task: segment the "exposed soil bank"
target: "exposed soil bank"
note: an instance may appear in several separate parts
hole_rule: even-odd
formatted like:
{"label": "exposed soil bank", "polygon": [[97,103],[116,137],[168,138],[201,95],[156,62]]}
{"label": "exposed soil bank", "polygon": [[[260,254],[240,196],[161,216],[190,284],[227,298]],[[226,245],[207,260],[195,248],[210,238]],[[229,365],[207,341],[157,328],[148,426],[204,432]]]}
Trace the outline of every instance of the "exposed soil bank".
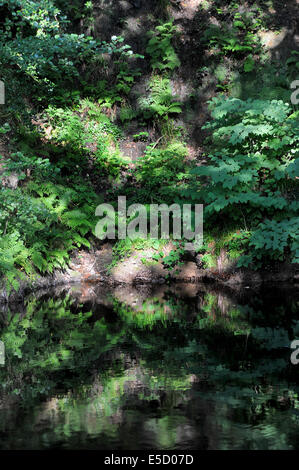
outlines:
{"label": "exposed soil bank", "polygon": [[[0,290],[0,302],[19,301],[32,292],[59,286],[64,286],[73,284],[92,285],[102,284],[108,288],[118,286],[127,286],[132,288],[138,285],[154,285],[170,283],[191,284],[211,284],[215,286],[226,287],[235,291],[239,291],[246,287],[258,287],[264,284],[292,284],[295,288],[299,287],[299,265],[284,263],[271,266],[268,270],[258,271],[236,268],[234,264],[220,257],[215,268],[204,269],[200,267],[200,257],[189,255],[189,259],[184,260],[182,265],[171,270],[167,270],[163,265],[162,261],[153,261],[151,257],[153,253],[151,249],[133,252],[129,257],[119,261],[115,266],[113,262],[112,245],[107,243],[99,249],[91,252],[81,251],[73,258],[68,269],[64,271],[56,271],[52,276],[38,277],[33,280],[27,279],[21,281],[18,292],[14,291],[8,294],[4,286]],[[170,244],[163,247],[164,255],[168,254],[172,248]]]}

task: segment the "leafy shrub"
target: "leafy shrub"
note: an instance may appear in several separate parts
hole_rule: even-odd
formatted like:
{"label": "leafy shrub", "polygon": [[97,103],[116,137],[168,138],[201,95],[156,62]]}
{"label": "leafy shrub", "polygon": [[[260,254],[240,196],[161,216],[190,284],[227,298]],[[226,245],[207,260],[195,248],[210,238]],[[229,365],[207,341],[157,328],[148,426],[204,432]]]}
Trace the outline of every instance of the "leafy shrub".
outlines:
{"label": "leafy shrub", "polygon": [[3,165],[4,165],[5,170],[3,174],[4,176],[9,175],[15,171],[18,175],[18,180],[23,180],[31,176],[40,179],[46,178],[49,179],[54,179],[60,173],[60,169],[51,164],[48,158],[41,158],[34,156],[33,157],[25,155],[21,152],[11,154],[10,158],[6,158]]}
{"label": "leafy shrub", "polygon": [[92,154],[94,159],[95,169],[102,170],[107,174],[115,176],[118,174],[121,167],[126,165],[126,161],[120,154],[117,147],[117,140],[122,135],[118,128],[101,111],[99,107],[89,100],[85,100],[79,104],[78,109],[61,108],[49,107],[46,112],[46,117],[51,126],[50,141],[58,143],[70,149],[68,154],[70,158],[57,164],[60,166],[66,166],[70,163],[77,163],[80,165],[86,165],[88,156]]}
{"label": "leafy shrub", "polygon": [[56,84],[66,80],[72,80],[79,75],[78,67],[85,60],[90,60],[95,53],[97,44],[96,41],[86,38],[82,35],[70,34],[65,33],[57,37],[42,36],[40,37],[33,36],[17,40],[13,40],[1,45],[1,49],[2,61],[12,65],[17,66],[19,70],[35,81],[45,84],[51,92]]}
{"label": "leafy shrub", "polygon": [[141,76],[141,70],[132,65],[130,61],[145,58],[142,55],[134,53],[128,44],[123,44],[124,38],[120,36],[112,36],[110,43],[102,42],[100,48],[101,52],[109,51],[110,57],[109,64],[107,64],[106,56],[101,55],[99,59],[98,68],[113,69],[113,74],[110,74],[109,83],[107,79],[98,80],[97,84],[91,83],[83,83],[84,87],[83,88],[85,96],[97,98],[102,107],[112,108],[117,103],[125,104],[127,96],[128,96],[137,77]]}
{"label": "leafy shrub", "polygon": [[236,26],[232,29],[224,28],[219,27],[215,25],[211,25],[205,32],[202,40],[207,43],[208,43],[209,47],[218,50],[218,53],[222,55],[229,53],[243,56],[253,52],[257,45],[257,38],[254,33],[250,31],[240,34],[240,30]]}
{"label": "leafy shrub", "polygon": [[213,120],[205,127],[212,130],[211,148],[213,152],[209,157],[210,164],[193,169],[192,173],[200,177],[199,184],[185,191],[185,195],[205,204],[204,210],[207,226],[211,228],[217,226],[218,230],[228,224],[237,227],[243,226],[250,234],[248,243],[249,253],[246,258],[241,259],[239,264],[247,264],[254,263],[255,267],[260,267],[264,259],[281,259],[291,252],[293,262],[297,261],[295,235],[297,228],[296,215],[299,205],[296,195],[298,184],[295,175],[297,164],[299,134],[298,129],[298,121],[290,118],[292,111],[289,105],[279,101],[271,101],[226,99],[221,97],[212,100],[211,104]]}
{"label": "leafy shrub", "polygon": [[150,38],[147,46],[146,51],[150,56],[150,61],[153,71],[157,69],[161,71],[169,70],[173,70],[181,64],[172,44],[172,39],[174,32],[175,34],[176,28],[172,22],[167,22],[156,27],[154,31],[149,31],[148,34]]}
{"label": "leafy shrub", "polygon": [[[82,82],[84,73],[84,66],[87,62],[91,65],[97,63],[101,58],[103,53],[116,54],[121,62],[125,64],[125,58],[133,56],[133,52],[128,45],[123,44],[123,38],[114,35],[110,42],[100,42],[89,36],[67,32],[68,20],[55,5],[52,0],[37,1],[33,0],[11,0],[0,2],[0,10],[5,18],[0,35],[0,64],[3,69],[14,69],[20,81],[28,80],[32,89],[36,88],[38,101],[61,98],[61,88],[65,94],[67,87],[72,88],[75,79],[78,83]],[[123,87],[128,78],[121,75]]]}
{"label": "leafy shrub", "polygon": [[141,183],[145,191],[146,198],[158,202],[160,197],[164,201],[173,201],[173,199],[178,192],[183,178],[186,177],[186,167],[185,160],[187,153],[187,149],[183,144],[174,142],[163,148],[156,148],[149,146],[144,156],[137,161],[136,174],[137,181]]}
{"label": "leafy shrub", "polygon": [[139,106],[144,118],[149,119],[155,118],[165,120],[169,120],[169,115],[173,114],[173,115],[181,113],[182,111],[181,103],[174,101],[175,97],[173,96],[171,88],[169,79],[157,76],[153,76],[149,84],[150,93],[148,97],[143,97],[139,99]]}
{"label": "leafy shrub", "polygon": [[13,190],[8,188],[1,188],[0,193],[0,240],[0,273],[5,276],[9,288],[18,288],[17,280],[22,276],[19,267],[29,275],[33,275],[36,270],[43,273],[51,273],[55,269],[66,268],[71,251],[83,245],[89,247],[90,243],[85,236],[91,234],[95,226],[94,208],[98,205],[99,199],[90,188],[81,182],[75,189],[48,182],[44,183],[31,181],[25,188]]}
{"label": "leafy shrub", "polygon": [[[253,260],[261,260],[267,257],[271,259],[284,261],[285,249],[289,247],[292,257],[292,263],[299,263],[299,240],[298,236],[299,232],[299,218],[295,218],[280,220],[282,221],[268,220],[259,224],[257,230],[255,230],[250,239],[249,246],[254,248],[254,259],[251,254],[242,256],[239,264],[245,266],[253,262]],[[261,266],[260,262],[257,266]]]}

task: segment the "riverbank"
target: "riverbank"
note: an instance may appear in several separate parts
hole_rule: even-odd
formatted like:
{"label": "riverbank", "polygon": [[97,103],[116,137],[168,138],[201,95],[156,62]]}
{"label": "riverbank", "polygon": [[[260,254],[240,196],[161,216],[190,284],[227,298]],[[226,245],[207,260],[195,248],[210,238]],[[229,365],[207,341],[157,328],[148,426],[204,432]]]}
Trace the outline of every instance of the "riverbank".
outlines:
{"label": "riverbank", "polygon": [[3,283],[0,289],[0,302],[4,303],[12,301],[18,301],[33,292],[54,287],[76,284],[89,285],[103,285],[107,287],[124,286],[132,287],[137,285],[190,284],[212,284],[230,288],[235,291],[248,287],[258,287],[265,284],[290,284],[299,287],[299,264],[282,263],[274,264],[267,269],[254,271],[250,269],[236,268],[236,261],[229,261],[224,252],[217,259],[217,266],[209,268],[202,268],[199,255],[187,253],[180,263],[167,270],[162,261],[170,252],[173,247],[171,242],[163,247],[163,257],[157,261],[153,260],[154,250],[150,249],[140,251],[135,250],[127,257],[116,261],[113,254],[113,246],[107,242],[98,249],[78,251],[73,257],[66,270],[57,270],[51,275],[44,276],[26,277],[19,282],[19,289],[8,292]]}

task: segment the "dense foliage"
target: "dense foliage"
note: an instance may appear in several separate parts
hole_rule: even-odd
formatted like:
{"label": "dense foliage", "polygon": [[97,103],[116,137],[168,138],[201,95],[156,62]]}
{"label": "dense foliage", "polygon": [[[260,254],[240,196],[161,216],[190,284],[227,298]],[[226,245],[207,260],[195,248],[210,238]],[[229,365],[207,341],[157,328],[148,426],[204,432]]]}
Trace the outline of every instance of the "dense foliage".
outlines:
{"label": "dense foliage", "polygon": [[[266,269],[295,281],[299,255],[298,181],[299,121],[298,105],[290,98],[298,81],[298,51],[293,50],[296,38],[289,26],[296,16],[295,2],[269,1],[227,1],[133,0],[119,2],[112,0],[0,0],[0,78],[5,84],[5,103],[0,109],[0,449],[43,448],[196,449],[200,448],[271,449],[298,449],[298,369],[290,359],[290,343],[299,336],[298,297],[294,288],[255,293],[249,286],[232,299],[217,283],[215,290],[204,284],[171,285],[167,282],[184,267],[187,273],[202,267],[205,280],[226,280],[240,268],[238,279],[267,279]],[[96,238],[96,207],[103,202],[117,208],[118,196],[127,196],[127,205],[144,204],[148,215],[151,204],[204,204],[204,244],[197,250],[186,252],[185,240],[127,238],[106,242]],[[92,284],[103,266],[110,278],[124,266],[137,267],[142,272],[165,272],[166,288],[149,286],[110,289],[106,283]],[[78,273],[90,281],[45,292],[40,290],[21,301],[20,296],[30,290],[30,283],[38,279],[37,285],[56,282],[57,278],[78,278]],[[253,273],[254,268],[263,272],[261,277]]]}
{"label": "dense foliage", "polygon": [[246,245],[248,253],[239,260],[239,265],[247,265],[253,263],[257,268],[262,266],[261,260],[279,259],[282,261],[289,253],[293,262],[298,263],[299,248],[298,241],[299,226],[298,211],[299,207],[296,165],[298,160],[299,125],[289,104],[279,101],[245,100],[216,98],[211,103],[213,120],[204,127],[212,130],[212,144],[213,154],[209,156],[209,164],[195,168],[192,172],[201,177],[197,184],[198,189],[187,190],[186,194],[196,200],[204,201],[205,205],[206,223],[217,228],[231,225],[232,229],[240,228],[243,235],[239,237],[240,244]]}
{"label": "dense foliage", "polygon": [[[154,18],[148,11],[147,20],[151,26],[141,39],[127,45],[118,24],[126,24],[126,17],[115,25],[115,35],[101,38],[95,33],[96,11],[92,3],[77,1],[67,5],[62,1],[9,0],[0,2],[0,59],[2,78],[6,85],[6,104],[0,108],[1,155],[0,228],[0,274],[8,282],[6,287],[17,289],[19,278],[66,268],[73,252],[82,246],[88,249],[99,242],[94,238],[95,207],[104,200],[114,205],[118,195],[126,195],[129,203],[204,203],[205,244],[200,251],[203,266],[215,266],[220,249],[226,249],[229,258],[244,266],[256,269],[272,266],[274,262],[298,263],[298,109],[290,101],[290,82],[296,78],[298,53],[292,50],[282,65],[264,48],[258,32],[272,25],[273,20],[264,8],[256,5],[242,6],[229,2],[202,2],[192,23],[195,33],[191,30],[192,45],[186,51],[186,28],[172,17],[174,3],[169,1],[159,2],[161,17]],[[214,84],[214,96],[209,102],[210,117],[199,131],[208,137],[195,157],[190,150],[193,144],[190,123],[198,108],[204,105],[205,73]],[[179,263],[184,252],[184,240],[164,261],[170,270]],[[192,89],[187,79],[188,96],[184,99],[177,91],[191,72]],[[142,154],[133,158],[124,151],[124,142],[134,149],[143,147]],[[129,242],[117,242],[114,250],[122,259]],[[256,74],[263,78],[259,85],[255,80]],[[159,247],[153,259],[160,258]],[[193,48],[198,56],[194,65]],[[136,45],[139,53],[132,52]]]}

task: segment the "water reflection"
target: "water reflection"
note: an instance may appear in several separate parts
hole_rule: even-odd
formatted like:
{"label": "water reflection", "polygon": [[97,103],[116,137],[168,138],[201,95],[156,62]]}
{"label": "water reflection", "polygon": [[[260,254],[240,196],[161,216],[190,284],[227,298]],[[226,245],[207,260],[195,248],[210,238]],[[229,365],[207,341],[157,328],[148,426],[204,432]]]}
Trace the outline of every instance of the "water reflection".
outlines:
{"label": "water reflection", "polygon": [[298,367],[290,363],[290,341],[299,337],[298,294],[294,289],[246,290],[236,294],[202,285],[158,286],[140,286],[129,290],[122,287],[108,290],[102,286],[77,286],[52,292],[40,292],[25,302],[2,309],[0,339],[5,342],[6,364],[0,368],[0,449],[41,449],[45,448],[110,449],[299,449]]}

